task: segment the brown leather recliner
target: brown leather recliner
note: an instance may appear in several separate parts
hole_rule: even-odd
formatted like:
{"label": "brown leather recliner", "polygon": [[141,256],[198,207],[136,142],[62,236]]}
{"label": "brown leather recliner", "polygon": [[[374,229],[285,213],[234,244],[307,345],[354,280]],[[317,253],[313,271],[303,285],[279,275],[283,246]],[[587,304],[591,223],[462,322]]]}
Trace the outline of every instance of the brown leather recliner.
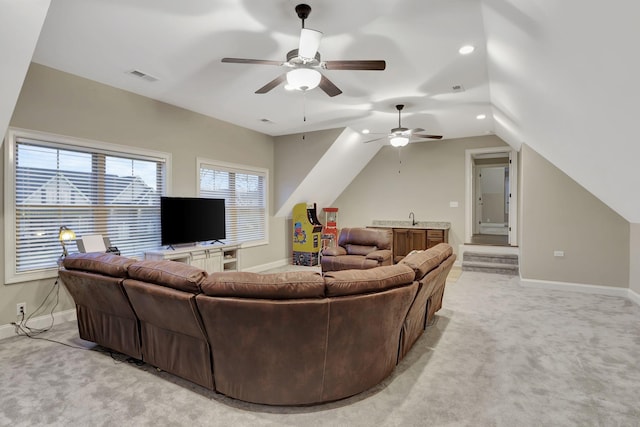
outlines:
{"label": "brown leather recliner", "polygon": [[384,265],[392,265],[392,253],[391,249],[392,241],[392,231],[388,229],[360,228],[344,228],[340,231],[337,246],[324,248],[322,252],[321,263],[322,272],[355,269],[368,269]]}

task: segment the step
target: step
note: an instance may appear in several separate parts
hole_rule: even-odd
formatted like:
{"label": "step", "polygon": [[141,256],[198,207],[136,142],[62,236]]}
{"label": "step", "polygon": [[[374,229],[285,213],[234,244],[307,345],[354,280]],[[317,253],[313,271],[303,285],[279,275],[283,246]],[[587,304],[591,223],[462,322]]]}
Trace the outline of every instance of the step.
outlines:
{"label": "step", "polygon": [[463,261],[462,266],[462,271],[471,271],[493,273],[499,274],[518,275],[519,273],[519,269],[518,265],[499,263],[488,262],[472,261]]}
{"label": "step", "polygon": [[474,262],[495,263],[497,264],[518,265],[518,254],[503,254],[495,253],[473,252],[465,251],[463,255],[463,262],[469,261]]}

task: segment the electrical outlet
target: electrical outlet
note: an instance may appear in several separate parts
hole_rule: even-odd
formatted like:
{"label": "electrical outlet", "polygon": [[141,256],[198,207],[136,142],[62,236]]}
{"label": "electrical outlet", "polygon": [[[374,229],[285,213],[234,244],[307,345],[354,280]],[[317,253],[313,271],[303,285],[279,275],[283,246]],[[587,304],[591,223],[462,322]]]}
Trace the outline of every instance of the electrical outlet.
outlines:
{"label": "electrical outlet", "polygon": [[16,315],[21,317],[26,316],[26,303],[24,302],[20,303],[18,303],[16,307]]}

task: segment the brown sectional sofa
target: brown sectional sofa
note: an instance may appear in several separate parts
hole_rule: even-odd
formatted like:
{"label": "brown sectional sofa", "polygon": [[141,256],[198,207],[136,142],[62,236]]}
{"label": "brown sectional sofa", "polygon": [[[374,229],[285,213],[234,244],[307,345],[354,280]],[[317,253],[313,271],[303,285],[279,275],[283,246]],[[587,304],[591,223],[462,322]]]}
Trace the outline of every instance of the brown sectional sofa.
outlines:
{"label": "brown sectional sofa", "polygon": [[137,261],[110,254],[74,254],[66,258],[59,275],[76,303],[80,337],[136,358],[207,388],[240,400],[271,405],[302,405],[338,400],[361,392],[384,380],[410,349],[441,305],[446,277],[456,257],[448,244],[442,244],[423,252],[410,254],[399,264],[364,270],[348,270],[329,272],[323,276],[313,272],[292,272],[269,274],[234,272],[207,274],[198,268],[171,261]]}

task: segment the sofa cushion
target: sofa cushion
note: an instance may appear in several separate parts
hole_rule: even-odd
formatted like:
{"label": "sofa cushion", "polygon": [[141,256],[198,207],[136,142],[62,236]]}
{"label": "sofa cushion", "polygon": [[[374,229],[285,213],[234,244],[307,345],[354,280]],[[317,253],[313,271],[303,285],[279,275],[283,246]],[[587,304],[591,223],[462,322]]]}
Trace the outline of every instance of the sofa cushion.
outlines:
{"label": "sofa cushion", "polygon": [[158,261],[145,260],[136,262],[129,266],[128,272],[130,277],[139,281],[148,282],[167,287],[193,293],[200,293],[200,284],[207,274],[204,270],[184,263],[173,261],[164,260]]}
{"label": "sofa cushion", "polygon": [[364,256],[358,255],[342,255],[331,257],[325,256],[321,258],[321,263],[323,272],[356,269],[369,269],[377,267],[381,264],[375,259],[369,259]]}
{"label": "sofa cushion", "polygon": [[346,255],[347,253],[346,249],[340,246],[335,246],[333,247],[325,247],[322,252],[323,257],[324,256],[337,256]]}
{"label": "sofa cushion", "polygon": [[103,253],[94,252],[90,253],[76,253],[66,256],[63,262],[64,268],[68,270],[81,270],[87,272],[96,273],[119,278],[127,277],[127,270],[130,265],[136,262],[136,260],[121,256],[109,253]]}
{"label": "sofa cushion", "polygon": [[392,241],[392,233],[391,229],[359,228],[342,228],[338,240],[338,245],[344,247],[348,244],[352,244],[366,246],[375,246],[379,249],[390,249]]}
{"label": "sofa cushion", "polygon": [[372,252],[376,251],[377,247],[376,246],[372,246],[353,244],[346,244],[345,247],[347,254],[352,255],[361,255],[365,256]]}
{"label": "sofa cushion", "polygon": [[340,296],[378,292],[389,289],[412,283],[415,275],[414,271],[407,265],[398,264],[389,266],[382,266],[370,269],[360,270],[344,270],[327,272],[324,277],[327,296]]}
{"label": "sofa cushion", "polygon": [[319,298],[324,297],[325,288],[323,278],[319,273],[307,271],[284,272],[265,274],[249,272],[226,272],[214,273],[204,280],[201,286],[204,294],[209,296],[228,297],[238,297],[264,299],[286,299]]}
{"label": "sofa cushion", "polygon": [[438,266],[441,262],[452,254],[452,247],[446,243],[441,243],[433,247],[423,251],[413,251],[399,262],[410,267],[415,271],[415,280],[419,280],[434,268]]}

